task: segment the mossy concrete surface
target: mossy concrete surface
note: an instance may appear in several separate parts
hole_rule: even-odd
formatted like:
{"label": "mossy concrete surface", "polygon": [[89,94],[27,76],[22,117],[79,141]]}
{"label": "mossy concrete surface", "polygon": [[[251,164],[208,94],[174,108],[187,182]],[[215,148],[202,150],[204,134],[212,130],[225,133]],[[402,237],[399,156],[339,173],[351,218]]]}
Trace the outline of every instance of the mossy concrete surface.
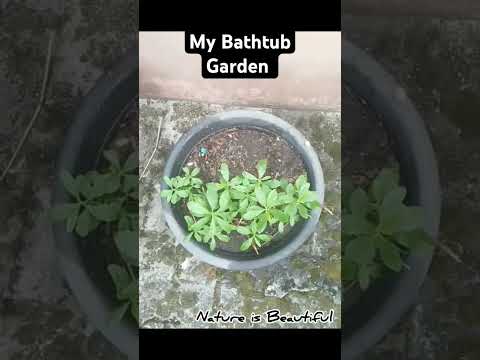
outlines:
{"label": "mossy concrete surface", "polygon": [[[140,172],[146,164],[155,146],[159,121],[163,117],[163,128],[157,151],[140,185],[140,322],[141,328],[204,327],[339,327],[341,322],[340,253],[340,171],[340,112],[305,111],[263,108],[254,109],[273,114],[289,122],[302,132],[315,148],[324,171],[326,190],[325,204],[333,215],[323,211],[316,232],[296,253],[289,258],[268,268],[246,272],[236,272],[215,268],[194,258],[181,246],[168,229],[163,218],[159,190],[159,186],[166,158],[180,136],[207,115],[240,108],[220,105],[183,101],[140,99]],[[248,319],[252,313],[261,314],[275,308],[285,315],[302,315],[308,310],[312,312],[334,310],[334,321],[330,323],[251,323]],[[248,320],[244,323],[210,323],[195,320],[199,311],[208,311],[213,314],[220,310],[225,315],[244,315]]]}
{"label": "mossy concrete surface", "polygon": [[44,359],[53,360],[72,360],[125,359],[123,355],[118,352],[88,320],[81,306],[68,288],[59,271],[49,213],[56,162],[74,114],[84,97],[95,85],[100,76],[111,67],[131,47],[137,43],[138,31],[138,1],[44,0],[0,1],[0,105],[3,111],[0,123],[0,162],[2,173],[25,131],[39,100],[48,46],[49,30],[56,32],[49,79],[42,109],[11,170],[1,184],[0,201],[0,360]]}
{"label": "mossy concrete surface", "polygon": [[344,16],[342,20],[342,34],[371,55],[391,73],[404,89],[417,108],[429,131],[438,162],[442,192],[442,212],[439,239],[462,259],[463,263],[458,263],[442,250],[436,251],[428,276],[422,287],[416,303],[391,332],[365,355],[365,359],[374,360],[392,359],[475,360],[480,359],[480,243],[479,239],[480,193],[480,20],[439,19],[424,17],[382,17],[378,16],[358,17]]}

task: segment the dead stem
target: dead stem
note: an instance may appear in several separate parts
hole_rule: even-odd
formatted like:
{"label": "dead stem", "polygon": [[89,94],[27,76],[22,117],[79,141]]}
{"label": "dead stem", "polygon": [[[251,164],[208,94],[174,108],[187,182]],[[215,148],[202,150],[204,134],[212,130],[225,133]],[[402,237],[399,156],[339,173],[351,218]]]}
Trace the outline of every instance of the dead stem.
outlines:
{"label": "dead stem", "polygon": [[327,207],[325,206],[322,208],[329,214],[333,216],[334,214],[334,212]]}
{"label": "dead stem", "polygon": [[44,69],[44,73],[40,95],[39,99],[38,104],[32,117],[24,132],[24,133],[14,152],[2,174],[0,178],[0,182],[4,179],[16,159],[28,136],[43,106],[45,99],[45,94],[49,76],[50,70],[51,60],[53,51],[53,47],[55,35],[55,31],[50,29],[49,36],[49,40],[46,60]]}

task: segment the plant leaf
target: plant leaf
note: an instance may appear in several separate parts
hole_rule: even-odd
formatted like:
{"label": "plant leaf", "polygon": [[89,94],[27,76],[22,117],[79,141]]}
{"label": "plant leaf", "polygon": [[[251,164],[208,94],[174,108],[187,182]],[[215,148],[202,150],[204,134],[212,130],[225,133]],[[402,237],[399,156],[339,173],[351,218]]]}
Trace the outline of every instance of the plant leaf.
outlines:
{"label": "plant leaf", "polygon": [[210,250],[213,251],[214,251],[216,247],[216,243],[215,238],[212,237],[210,241]]}
{"label": "plant leaf", "polygon": [[393,234],[397,232],[414,230],[415,229],[421,227],[423,220],[423,210],[419,207],[408,207],[402,204],[388,208],[383,206],[379,215],[380,219],[380,224],[379,228],[382,233],[389,235]]}
{"label": "plant leaf", "polygon": [[126,288],[130,283],[131,280],[129,275],[126,269],[123,267],[119,265],[115,264],[111,264],[109,265],[108,265],[107,269],[114,283],[117,295],[117,298],[119,298],[120,293],[122,289]]}
{"label": "plant leaf", "polygon": [[247,210],[249,203],[248,198],[244,198],[246,199],[241,200],[239,204],[239,209],[237,209],[241,212],[245,212],[243,211]]}
{"label": "plant leaf", "polygon": [[295,216],[296,215],[298,210],[294,203],[293,204],[287,205],[284,210],[287,215],[291,217]]}
{"label": "plant leaf", "polygon": [[231,203],[231,200],[229,191],[223,191],[220,197],[219,204],[219,210],[222,211],[228,209]]}
{"label": "plant leaf", "polygon": [[116,326],[121,321],[128,309],[130,305],[127,301],[118,306],[111,312],[109,320],[109,326]]}
{"label": "plant leaf", "polygon": [[263,159],[258,162],[257,167],[258,177],[261,178],[265,175],[267,166],[267,160]]}
{"label": "plant leaf", "polygon": [[243,216],[244,219],[249,221],[260,215],[265,209],[262,208],[257,206],[252,206],[248,208],[246,212]]}
{"label": "plant leaf", "polygon": [[79,189],[78,184],[69,172],[65,170],[63,170],[60,174],[60,178],[65,188],[71,195],[76,196],[79,194]]}
{"label": "plant leaf", "polygon": [[75,228],[78,217],[78,209],[77,211],[69,216],[67,220],[66,225],[67,232],[69,232],[71,233]]}
{"label": "plant leaf", "polygon": [[76,225],[76,232],[79,236],[83,237],[87,236],[89,232],[90,226],[91,217],[87,209],[84,209],[80,214],[77,220]]}
{"label": "plant leaf", "polygon": [[126,261],[130,264],[138,267],[139,259],[139,255],[138,248],[139,250],[138,237],[138,231],[119,231],[115,237],[115,243],[119,251]]}
{"label": "plant leaf", "polygon": [[280,187],[281,186],[281,182],[279,180],[275,179],[268,181],[268,187],[271,189],[276,189]]}
{"label": "plant leaf", "polygon": [[257,178],[253,175],[250,173],[246,171],[244,171],[243,174],[244,178],[249,181],[256,182],[257,180]]}
{"label": "plant leaf", "polygon": [[384,209],[392,208],[401,206],[403,203],[404,199],[406,195],[406,189],[403,187],[396,187],[385,195],[381,206],[381,211],[384,211]]}
{"label": "plant leaf", "polygon": [[134,153],[131,153],[126,160],[123,166],[123,171],[126,172],[130,172],[138,168],[138,155],[135,151]]}
{"label": "plant leaf", "polygon": [[342,259],[341,270],[342,276],[342,280],[347,281],[356,281],[357,279],[357,270],[358,272],[357,265],[355,263],[346,259]]}
{"label": "plant leaf", "polygon": [[241,251],[245,251],[249,249],[252,244],[253,240],[253,238],[250,238],[246,240],[241,244],[240,249]]}
{"label": "plant leaf", "polygon": [[398,233],[394,235],[395,239],[401,244],[408,247],[412,251],[423,253],[432,251],[433,243],[430,236],[422,229],[416,229],[411,231]]}
{"label": "plant leaf", "polygon": [[314,191],[308,191],[304,193],[299,200],[304,203],[314,202],[318,202],[319,198],[318,194]]}
{"label": "plant leaf", "polygon": [[88,209],[93,216],[97,219],[101,221],[107,222],[111,222],[117,220],[119,216],[120,208],[120,203],[114,201],[114,203],[94,205],[88,206]]}
{"label": "plant leaf", "polygon": [[396,272],[399,272],[401,269],[403,264],[398,247],[388,240],[384,238],[376,243],[379,248],[380,255],[383,262],[387,267]]}
{"label": "plant leaf", "polygon": [[207,185],[207,189],[205,195],[211,209],[214,210],[217,208],[218,204],[218,190],[214,183],[210,183],[208,184]]}
{"label": "plant leaf", "polygon": [[249,228],[244,226],[237,226],[236,229],[237,232],[243,235],[250,235],[250,233],[251,233]]}
{"label": "plant leaf", "polygon": [[351,212],[355,215],[361,217],[365,217],[367,213],[369,204],[368,196],[364,190],[360,188],[358,188],[352,192],[349,203]]}
{"label": "plant leaf", "polygon": [[398,186],[399,180],[398,172],[393,169],[383,169],[379,174],[374,180],[371,186],[371,189],[374,197],[377,202],[380,203],[382,202],[386,194]]}
{"label": "plant leaf", "polygon": [[295,187],[298,191],[299,190],[307,183],[307,179],[305,175],[300,175],[295,182]]}
{"label": "plant leaf", "polygon": [[272,236],[267,234],[260,234],[256,236],[258,237],[257,238],[261,240],[264,243],[269,242],[272,238]]}
{"label": "plant leaf", "polygon": [[191,175],[193,177],[194,177],[198,175],[200,171],[200,169],[196,167],[192,170]]}
{"label": "plant leaf", "polygon": [[116,151],[112,150],[106,150],[108,151],[104,151],[104,156],[114,167],[118,169],[120,168],[120,164],[118,154]]}
{"label": "plant leaf", "polygon": [[364,218],[359,216],[347,214],[343,216],[342,223],[342,232],[346,234],[351,235],[369,234],[374,231],[374,226],[368,221]]}
{"label": "plant leaf", "polygon": [[272,207],[276,206],[278,198],[278,194],[276,190],[274,189],[269,192],[269,193],[266,200],[266,206],[268,207]]}
{"label": "plant leaf", "polygon": [[301,217],[305,219],[308,219],[310,216],[307,208],[301,204],[298,204],[298,211]]}
{"label": "plant leaf", "polygon": [[192,214],[193,215],[197,217],[203,217],[209,214],[210,214],[210,212],[204,205],[199,202],[195,201],[191,201],[187,203],[187,206],[189,210]]}
{"label": "plant leaf", "polygon": [[235,229],[235,226],[229,223],[221,218],[217,216],[215,219],[216,222],[222,230],[228,233]]}
{"label": "plant leaf", "polygon": [[284,212],[277,209],[271,209],[270,212],[277,220],[283,223],[287,223],[289,219],[289,216]]}
{"label": "plant leaf", "polygon": [[362,290],[366,290],[369,286],[370,282],[370,275],[371,273],[369,269],[366,265],[363,265],[359,267],[357,275],[359,284]]}
{"label": "plant leaf", "polygon": [[255,190],[255,195],[257,200],[261,205],[265,207],[266,205],[266,195],[262,188],[260,187],[256,187]]}
{"label": "plant leaf", "polygon": [[133,316],[137,323],[139,322],[139,300],[137,299],[136,301],[132,301],[131,303],[130,310],[132,316]]}
{"label": "plant leaf", "polygon": [[222,177],[225,181],[229,181],[229,177],[230,177],[229,173],[229,169],[227,164],[223,163],[222,163],[220,168],[220,172]]}
{"label": "plant leaf", "polygon": [[135,280],[130,279],[130,283],[125,287],[119,289],[118,299],[123,300],[125,300],[135,298],[138,292],[138,282]]}
{"label": "plant leaf", "polygon": [[179,190],[175,192],[180,198],[187,198],[189,196],[189,192],[186,190]]}
{"label": "plant leaf", "polygon": [[173,186],[172,179],[168,178],[170,177],[164,176],[163,179],[166,184],[171,188]]}
{"label": "plant leaf", "polygon": [[218,233],[217,236],[220,241],[225,242],[229,242],[230,238],[226,235],[221,233]]}
{"label": "plant leaf", "polygon": [[375,254],[375,245],[370,236],[362,236],[353,239],[346,244],[345,249],[345,259],[354,262],[358,264],[366,264],[371,263],[374,258]]}

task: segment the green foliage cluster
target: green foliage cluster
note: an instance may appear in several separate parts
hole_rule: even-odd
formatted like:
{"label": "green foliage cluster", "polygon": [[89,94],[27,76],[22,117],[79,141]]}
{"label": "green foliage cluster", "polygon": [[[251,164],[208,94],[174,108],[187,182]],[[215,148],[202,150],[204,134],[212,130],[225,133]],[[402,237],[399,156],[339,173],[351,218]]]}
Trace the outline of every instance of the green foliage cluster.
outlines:
{"label": "green foliage cluster", "polygon": [[358,283],[362,290],[367,289],[374,279],[379,278],[388,271],[399,272],[406,266],[404,262],[405,257],[413,251],[423,251],[431,247],[431,239],[423,229],[423,213],[422,208],[415,206],[407,206],[404,202],[406,194],[406,189],[399,185],[399,175],[397,170],[384,168],[374,180],[367,191],[359,187],[355,188],[351,182],[344,182],[342,189],[342,276],[344,281],[348,283]]}
{"label": "green foliage cluster", "polygon": [[293,184],[284,179],[278,180],[266,175],[267,167],[267,160],[260,160],[256,167],[258,174],[254,175],[245,171],[239,176],[231,177],[227,164],[222,164],[219,171],[219,182],[206,184],[198,177],[199,171],[198,167],[192,170],[187,167],[183,168],[183,174],[173,178],[163,177],[168,189],[163,189],[160,195],[172,204],[184,204],[189,213],[184,217],[188,228],[188,239],[194,239],[199,242],[209,244],[211,251],[215,250],[217,241],[228,242],[230,238],[229,234],[236,232],[245,238],[240,248],[243,252],[253,248],[258,254],[258,249],[271,241],[274,235],[285,231],[286,226],[292,226],[302,219],[308,219],[313,209],[320,207],[317,193],[310,190],[310,185],[305,175],[299,176]]}
{"label": "green foliage cluster", "polygon": [[119,320],[129,311],[138,323],[138,308],[139,304],[138,295],[138,157],[136,153],[132,154],[122,163],[117,152],[111,150],[104,153],[109,165],[103,172],[91,171],[74,177],[65,170],[61,175],[61,180],[70,197],[70,203],[59,204],[52,208],[52,217],[54,221],[62,221],[66,223],[67,232],[73,232],[83,238],[94,232],[98,232],[99,236],[105,236],[113,239],[121,259],[120,264],[108,264],[108,270],[116,289],[116,295],[121,304],[112,314],[112,320]]}

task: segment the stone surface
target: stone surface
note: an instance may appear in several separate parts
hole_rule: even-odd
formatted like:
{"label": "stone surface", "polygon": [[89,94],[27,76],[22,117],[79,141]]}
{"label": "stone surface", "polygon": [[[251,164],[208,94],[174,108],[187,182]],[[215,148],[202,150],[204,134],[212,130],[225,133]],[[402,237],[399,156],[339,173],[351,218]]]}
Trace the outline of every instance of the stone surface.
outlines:
{"label": "stone surface", "polygon": [[[235,107],[186,101],[140,99],[140,157],[141,171],[150,157],[155,145],[159,120],[163,119],[162,131],[157,151],[140,185],[140,326],[150,328],[183,327],[231,327],[232,324],[196,322],[195,318],[200,310],[215,313],[219,310],[226,314],[244,315],[249,317],[251,313],[262,314],[271,309],[278,309],[283,314],[301,315],[306,311],[335,311],[334,323],[313,325],[305,324],[283,324],[283,326],[320,326],[339,327],[341,322],[340,309],[340,170],[340,114],[336,112],[300,111],[259,108],[254,109],[274,114],[298,128],[312,144],[317,152],[324,171],[326,187],[325,204],[335,215],[322,212],[317,231],[292,257],[265,269],[246,272],[234,272],[216,268],[199,261],[179,245],[166,226],[163,218],[158,186],[160,181],[165,160],[171,148],[182,134],[207,115],[240,108]],[[234,327],[257,326],[248,321],[244,324],[234,323]],[[277,327],[282,324],[267,324],[263,322],[257,325]]]}
{"label": "stone surface", "polygon": [[466,20],[449,20],[420,17],[363,17],[343,16],[342,31],[344,36],[366,51],[386,68],[402,86],[419,111],[429,130],[438,161],[442,191],[442,209],[440,233],[440,240],[461,257],[463,264],[459,264],[443,252],[437,249],[427,278],[419,294],[417,303],[392,331],[366,355],[365,359],[422,359],[449,360],[454,359],[471,360],[480,358],[479,336],[480,322],[478,307],[480,303],[480,248],[478,239],[480,208],[480,124],[477,120],[480,115],[480,47],[480,21]]}
{"label": "stone surface", "polygon": [[50,75],[43,107],[29,136],[10,172],[1,184],[0,201],[0,359],[5,360],[44,359],[52,360],[69,359],[75,360],[125,359],[90,323],[78,303],[64,282],[57,266],[50,220],[48,213],[54,177],[55,163],[73,114],[85,94],[93,87],[100,76],[129,48],[137,42],[138,1],[119,2],[110,0],[97,2],[83,0],[43,1],[0,1],[0,104],[4,115],[0,124],[0,160],[2,173],[34,112],[39,98],[48,44],[48,29],[56,32]]}

